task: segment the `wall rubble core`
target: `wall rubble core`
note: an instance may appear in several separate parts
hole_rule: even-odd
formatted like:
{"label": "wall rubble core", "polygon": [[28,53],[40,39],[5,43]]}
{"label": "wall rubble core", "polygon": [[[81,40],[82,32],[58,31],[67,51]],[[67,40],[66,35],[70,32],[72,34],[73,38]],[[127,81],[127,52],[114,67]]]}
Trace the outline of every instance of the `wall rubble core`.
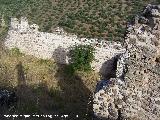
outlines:
{"label": "wall rubble core", "polygon": [[[113,120],[160,120],[160,60],[159,62],[160,56],[160,5],[148,5],[145,9],[143,13],[135,18],[134,24],[129,24],[128,27],[126,36],[125,41],[127,48],[127,52],[121,56],[118,62],[117,67],[117,78],[110,78],[108,84],[102,88],[102,89],[95,93],[93,103],[94,101],[93,108],[94,114],[99,118],[106,120],[106,119]],[[127,71],[124,76],[123,81],[120,77],[123,73],[124,64],[128,65],[127,66]],[[124,58],[126,54],[130,54],[128,58]],[[119,82],[121,79],[122,83]]]}
{"label": "wall rubble core", "polygon": [[96,51],[95,52],[95,59],[96,59],[92,64],[93,69],[97,71],[99,71],[100,68],[103,63],[117,54],[125,52],[125,50],[120,43],[105,41],[103,40],[93,39],[79,38],[75,35],[70,35],[66,33],[61,29],[57,27],[57,32],[51,33],[42,32],[38,31],[38,25],[34,24],[29,26],[27,18],[23,17],[22,16],[19,23],[19,20],[15,18],[11,18],[10,29],[9,27],[8,35],[5,40],[5,46],[9,48],[10,49],[15,47],[19,48],[21,52],[26,54],[35,56],[39,58],[46,59],[54,59],[58,62],[64,64],[68,64],[68,60],[67,53],[69,51],[69,47],[70,47],[76,44],[77,45],[83,44],[90,45],[88,44],[93,45]]}

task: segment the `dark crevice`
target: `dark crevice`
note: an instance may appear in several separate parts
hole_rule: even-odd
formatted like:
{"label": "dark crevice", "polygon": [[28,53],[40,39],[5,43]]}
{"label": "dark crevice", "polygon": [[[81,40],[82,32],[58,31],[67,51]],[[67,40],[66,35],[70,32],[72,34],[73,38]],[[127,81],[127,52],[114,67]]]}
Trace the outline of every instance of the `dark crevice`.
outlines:
{"label": "dark crevice", "polygon": [[109,60],[103,63],[101,69],[100,67],[100,71],[101,79],[105,80],[109,80],[111,78],[116,78],[117,63],[120,56],[120,55],[120,54],[113,57]]}

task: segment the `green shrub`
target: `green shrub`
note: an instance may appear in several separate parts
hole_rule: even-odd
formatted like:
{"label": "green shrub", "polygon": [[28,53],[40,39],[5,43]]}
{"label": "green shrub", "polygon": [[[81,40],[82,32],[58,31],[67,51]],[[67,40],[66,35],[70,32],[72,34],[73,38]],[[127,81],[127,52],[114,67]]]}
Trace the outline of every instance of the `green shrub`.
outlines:
{"label": "green shrub", "polygon": [[71,62],[71,66],[75,72],[77,70],[80,71],[90,71],[91,69],[91,63],[94,59],[94,50],[95,50],[92,46],[88,45],[80,45],[72,47],[70,52]]}

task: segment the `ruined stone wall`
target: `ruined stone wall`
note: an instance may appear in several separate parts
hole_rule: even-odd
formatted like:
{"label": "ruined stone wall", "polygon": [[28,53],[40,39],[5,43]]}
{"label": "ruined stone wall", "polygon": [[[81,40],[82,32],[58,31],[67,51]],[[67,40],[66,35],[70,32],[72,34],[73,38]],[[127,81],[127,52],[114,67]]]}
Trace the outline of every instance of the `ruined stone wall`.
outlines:
{"label": "ruined stone wall", "polygon": [[75,35],[70,35],[64,32],[63,30],[57,29],[58,32],[53,33],[49,33],[43,32],[38,31],[39,26],[35,24],[31,25],[28,24],[27,18],[22,17],[21,20],[15,19],[17,18],[12,18],[11,21],[10,28],[8,32],[8,35],[5,41],[5,46],[6,46],[10,49],[15,47],[19,48],[21,52],[26,54],[35,56],[39,58],[46,59],[53,59],[58,62],[64,64],[68,63],[68,55],[67,57],[68,51],[70,46],[81,44],[89,44],[94,46],[96,50],[95,53],[95,59],[96,59],[92,64],[93,69],[97,70],[98,72],[101,67],[102,64],[107,60],[111,58],[117,54],[122,53],[125,51],[120,43],[105,41],[103,40],[93,39],[79,38]]}
{"label": "ruined stone wall", "polygon": [[[148,5],[142,14],[136,17],[134,23],[129,25],[125,41],[126,41],[127,51],[124,55],[121,56],[118,62],[117,71],[117,78],[111,78],[109,84],[103,87],[100,91],[95,94],[94,99],[93,110],[95,114],[98,118],[102,118],[106,119],[108,118],[112,120],[126,119],[129,120],[160,120],[160,63],[159,59],[160,49],[160,6],[156,5]],[[123,57],[127,54],[130,57]],[[125,77],[120,77],[123,73]],[[123,71],[124,68],[128,70]],[[123,72],[126,71],[125,75]]]}

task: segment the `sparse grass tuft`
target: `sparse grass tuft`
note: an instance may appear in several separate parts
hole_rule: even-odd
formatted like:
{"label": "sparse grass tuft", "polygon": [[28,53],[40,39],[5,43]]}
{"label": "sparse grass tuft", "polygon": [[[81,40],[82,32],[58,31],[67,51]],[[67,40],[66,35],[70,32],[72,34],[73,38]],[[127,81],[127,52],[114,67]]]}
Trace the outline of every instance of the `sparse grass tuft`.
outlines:
{"label": "sparse grass tuft", "polygon": [[53,65],[54,64],[55,64],[53,60],[40,59],[39,58],[38,62],[41,66],[42,64],[45,65],[52,67]]}
{"label": "sparse grass tuft", "polygon": [[12,47],[11,51],[10,51],[12,56],[19,57],[23,55],[20,51],[19,48],[15,48],[17,47],[13,48]]}

